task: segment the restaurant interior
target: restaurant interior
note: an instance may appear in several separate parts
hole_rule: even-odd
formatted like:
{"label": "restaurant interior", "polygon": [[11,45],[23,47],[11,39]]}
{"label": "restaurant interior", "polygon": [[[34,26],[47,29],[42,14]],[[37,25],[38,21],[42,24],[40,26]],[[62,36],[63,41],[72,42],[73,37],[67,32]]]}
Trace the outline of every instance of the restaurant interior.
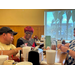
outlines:
{"label": "restaurant interior", "polygon": [[[14,36],[14,38],[12,44],[16,46],[17,42],[17,41],[20,37],[24,36],[24,29],[26,26],[30,26],[33,27],[34,31],[33,35],[32,36],[33,40],[34,38],[37,45],[38,46],[34,49],[36,50],[37,48],[39,52],[39,57],[35,50],[33,53],[32,55],[29,51],[30,56],[28,56],[27,60],[22,57],[21,55],[17,57],[21,58],[20,59],[20,62],[16,62],[15,59],[9,60],[10,59],[3,61],[2,59],[3,63],[1,62],[0,65],[65,65],[66,62],[67,52],[63,52],[59,49],[57,47],[58,44],[66,45],[64,44],[69,43],[70,40],[74,39],[73,34],[73,28],[75,27],[74,23],[75,25],[73,18],[71,17],[70,17],[68,12],[72,12],[72,10],[71,9],[67,10],[69,9],[0,9],[0,28],[4,27],[8,27],[12,29],[16,32],[18,32],[18,34]],[[59,16],[59,12],[61,14],[58,19],[57,17],[56,19],[57,11]],[[29,60],[33,61],[30,58],[32,57],[34,61],[30,63],[29,63],[28,59]],[[66,10],[67,11],[69,18],[64,14],[65,12],[66,14]],[[36,61],[41,63],[36,64],[32,63]],[[54,14],[55,12],[55,18],[52,16],[50,16]],[[65,18],[67,17],[68,21]],[[36,60],[37,55],[38,57]],[[25,49],[25,48],[26,47],[22,48]],[[71,18],[72,18],[72,20],[70,19]],[[65,30],[62,30],[63,29]],[[39,47],[40,46],[42,47]],[[29,47],[28,48],[29,50]],[[1,61],[1,58],[0,60]]]}

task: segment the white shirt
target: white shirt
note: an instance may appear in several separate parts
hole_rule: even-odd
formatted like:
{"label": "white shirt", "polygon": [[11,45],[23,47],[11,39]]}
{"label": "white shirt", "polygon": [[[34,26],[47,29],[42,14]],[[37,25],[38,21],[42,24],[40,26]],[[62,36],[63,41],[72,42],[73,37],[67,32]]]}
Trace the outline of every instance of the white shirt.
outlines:
{"label": "white shirt", "polygon": [[9,50],[17,48],[12,44],[7,45],[0,42],[0,50]]}

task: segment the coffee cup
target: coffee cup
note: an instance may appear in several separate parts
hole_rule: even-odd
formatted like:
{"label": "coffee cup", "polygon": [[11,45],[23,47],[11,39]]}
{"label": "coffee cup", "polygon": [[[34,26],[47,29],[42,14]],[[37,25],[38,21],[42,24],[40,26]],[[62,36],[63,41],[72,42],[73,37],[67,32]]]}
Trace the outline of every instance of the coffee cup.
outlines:
{"label": "coffee cup", "polygon": [[46,50],[46,56],[47,64],[51,65],[55,63],[55,59],[56,51],[54,50]]}
{"label": "coffee cup", "polygon": [[0,65],[3,65],[4,63],[4,61],[8,60],[8,57],[10,56],[6,55],[0,55]]}
{"label": "coffee cup", "polygon": [[24,61],[28,61],[28,54],[31,49],[31,47],[27,46],[25,47],[23,47],[23,55]]}

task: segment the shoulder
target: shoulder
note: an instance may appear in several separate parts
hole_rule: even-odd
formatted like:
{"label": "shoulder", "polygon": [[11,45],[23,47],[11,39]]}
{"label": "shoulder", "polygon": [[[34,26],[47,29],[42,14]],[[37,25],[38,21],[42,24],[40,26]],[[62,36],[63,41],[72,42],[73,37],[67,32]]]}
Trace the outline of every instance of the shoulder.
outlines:
{"label": "shoulder", "polygon": [[24,39],[22,37],[18,39],[17,42],[22,42]]}
{"label": "shoulder", "polygon": [[0,46],[5,46],[7,44],[4,44],[0,42]]}
{"label": "shoulder", "polygon": [[33,39],[30,40],[35,42],[35,40]]}
{"label": "shoulder", "polygon": [[22,40],[23,38],[22,37],[17,40]]}
{"label": "shoulder", "polygon": [[17,44],[16,47],[20,47],[20,45],[24,44],[24,41],[22,37],[17,40]]}
{"label": "shoulder", "polygon": [[4,50],[5,44],[2,44],[0,41],[0,50]]}

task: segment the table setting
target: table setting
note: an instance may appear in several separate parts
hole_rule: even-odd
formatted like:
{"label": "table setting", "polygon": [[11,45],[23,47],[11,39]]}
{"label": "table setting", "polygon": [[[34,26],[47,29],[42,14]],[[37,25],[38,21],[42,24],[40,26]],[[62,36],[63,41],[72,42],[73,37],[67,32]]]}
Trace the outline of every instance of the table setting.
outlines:
{"label": "table setting", "polygon": [[[37,47],[34,49],[32,51],[30,46],[25,46],[27,47],[23,47],[23,55],[20,49],[20,51],[19,51],[17,56],[12,56],[11,58],[7,55],[0,55],[0,65],[34,65],[34,63],[35,61],[39,62],[38,66],[39,65],[64,65],[65,59],[67,54],[65,53],[66,54],[61,53],[61,50],[57,49],[57,50],[54,48],[55,50],[52,49],[53,47],[52,48],[48,47],[46,48],[48,49],[44,49]],[[31,57],[33,58],[29,58],[29,52],[30,53],[31,51],[32,55],[33,56],[30,56]],[[35,63],[35,64],[36,65],[38,64]],[[32,61],[33,59],[34,61]]]}

